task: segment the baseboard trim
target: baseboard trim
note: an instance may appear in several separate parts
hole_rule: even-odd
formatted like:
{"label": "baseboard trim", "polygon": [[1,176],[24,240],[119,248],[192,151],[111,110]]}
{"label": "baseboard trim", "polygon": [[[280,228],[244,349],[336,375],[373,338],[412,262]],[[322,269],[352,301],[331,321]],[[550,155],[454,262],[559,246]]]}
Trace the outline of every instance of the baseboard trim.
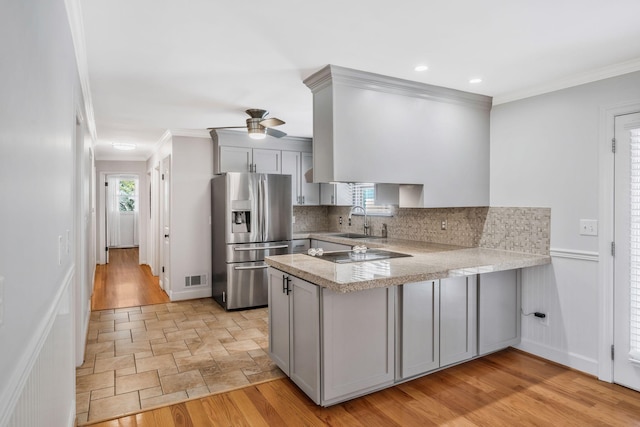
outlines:
{"label": "baseboard trim", "polygon": [[599,253],[597,252],[576,250],[557,248],[550,248],[550,256],[557,258],[564,258],[571,259],[588,261],[597,262],[599,261]]}
{"label": "baseboard trim", "polygon": [[[50,305],[44,313],[36,331],[31,337],[24,353],[0,396],[0,426],[4,426],[8,424],[12,417],[25,386],[38,359],[50,333],[56,319],[61,300],[71,285],[75,272],[75,267],[71,266],[65,275]],[[74,406],[71,411],[76,411]]]}
{"label": "baseboard trim", "polygon": [[205,298],[212,296],[211,286],[203,286],[202,288],[196,289],[185,290],[177,292],[175,291],[170,291],[168,294],[171,301],[179,301],[192,299]]}
{"label": "baseboard trim", "polygon": [[586,357],[582,355],[564,351],[525,339],[522,339],[520,344],[513,347],[517,349],[543,358],[568,367],[597,377],[598,373],[598,361],[594,359]]}

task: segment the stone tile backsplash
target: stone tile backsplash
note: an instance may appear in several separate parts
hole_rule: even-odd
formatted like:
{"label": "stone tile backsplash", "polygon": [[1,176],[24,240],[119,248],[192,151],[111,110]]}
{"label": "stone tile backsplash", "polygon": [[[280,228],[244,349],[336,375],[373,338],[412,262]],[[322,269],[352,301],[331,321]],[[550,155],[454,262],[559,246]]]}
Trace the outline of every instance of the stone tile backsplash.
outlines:
{"label": "stone tile backsplash", "polygon": [[[547,255],[549,254],[550,236],[550,208],[510,207],[470,207],[466,208],[397,208],[391,217],[369,217],[373,235],[381,235],[382,223],[387,224],[389,238],[394,238],[473,247],[481,247]],[[316,231],[351,232],[362,233],[364,217],[360,215],[353,215],[351,227],[348,222],[349,207],[322,206],[295,206],[293,210],[296,221],[293,225],[293,232]],[[446,222],[446,229],[442,230],[442,221]]]}

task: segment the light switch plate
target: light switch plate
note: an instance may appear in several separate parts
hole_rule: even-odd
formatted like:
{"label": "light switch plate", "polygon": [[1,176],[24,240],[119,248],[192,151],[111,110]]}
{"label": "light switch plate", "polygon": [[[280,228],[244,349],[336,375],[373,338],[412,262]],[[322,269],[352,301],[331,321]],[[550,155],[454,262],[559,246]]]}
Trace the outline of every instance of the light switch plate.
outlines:
{"label": "light switch plate", "polygon": [[4,309],[4,277],[0,276],[0,325],[4,324],[3,323]]}
{"label": "light switch plate", "polygon": [[580,219],[580,235],[591,236],[598,236],[598,221],[594,219]]}

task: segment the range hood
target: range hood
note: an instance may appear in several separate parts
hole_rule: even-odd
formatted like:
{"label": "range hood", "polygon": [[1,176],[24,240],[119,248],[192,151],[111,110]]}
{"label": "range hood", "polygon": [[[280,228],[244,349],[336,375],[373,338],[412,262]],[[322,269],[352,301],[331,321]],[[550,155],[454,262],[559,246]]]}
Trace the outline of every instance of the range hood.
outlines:
{"label": "range hood", "polygon": [[315,182],[367,182],[411,184],[412,199],[417,205],[429,207],[483,206],[489,205],[489,115],[492,101],[491,97],[330,65],[328,65],[303,81],[313,92],[313,153]]}

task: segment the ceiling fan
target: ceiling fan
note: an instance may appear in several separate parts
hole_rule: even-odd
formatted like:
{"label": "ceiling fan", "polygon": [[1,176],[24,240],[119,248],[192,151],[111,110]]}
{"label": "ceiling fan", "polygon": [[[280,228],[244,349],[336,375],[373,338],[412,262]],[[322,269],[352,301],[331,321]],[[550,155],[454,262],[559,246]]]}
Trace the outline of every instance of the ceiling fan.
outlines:
{"label": "ceiling fan", "polygon": [[[273,129],[273,127],[285,124],[285,122],[275,117],[265,118],[270,113],[266,110],[260,109],[247,109],[246,112],[251,118],[246,119],[246,126],[250,138],[255,139],[264,139],[268,135],[278,138],[286,136],[287,134],[279,130]],[[220,127],[208,128],[208,130],[226,129],[241,128],[245,128],[245,126],[232,126],[228,127]]]}

